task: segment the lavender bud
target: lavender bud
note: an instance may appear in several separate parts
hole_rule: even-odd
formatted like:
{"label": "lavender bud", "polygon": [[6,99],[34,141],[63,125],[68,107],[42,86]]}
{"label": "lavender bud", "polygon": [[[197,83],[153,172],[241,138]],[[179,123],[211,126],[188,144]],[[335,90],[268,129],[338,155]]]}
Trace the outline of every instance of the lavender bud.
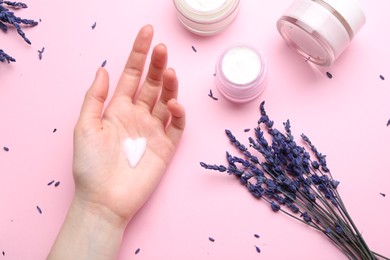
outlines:
{"label": "lavender bud", "polygon": [[317,161],[313,161],[311,164],[314,169],[319,169],[319,165],[320,166],[318,162]]}
{"label": "lavender bud", "polygon": [[312,221],[312,220],[308,213],[307,212],[303,212],[301,215],[301,216],[306,223],[311,223]]}
{"label": "lavender bud", "polygon": [[292,204],[292,203],[288,205],[288,208],[294,213],[298,213],[299,212],[299,208],[294,204]]}
{"label": "lavender bud", "polygon": [[6,62],[8,63],[17,61],[14,58],[10,56],[1,49],[0,50],[0,62]]}
{"label": "lavender bud", "polygon": [[280,205],[277,203],[273,201],[272,201],[270,205],[271,205],[271,207],[274,212],[278,212],[280,209]]}
{"label": "lavender bud", "polygon": [[331,184],[334,189],[338,189],[337,188],[340,183],[340,182],[336,180],[332,180],[331,183]]}

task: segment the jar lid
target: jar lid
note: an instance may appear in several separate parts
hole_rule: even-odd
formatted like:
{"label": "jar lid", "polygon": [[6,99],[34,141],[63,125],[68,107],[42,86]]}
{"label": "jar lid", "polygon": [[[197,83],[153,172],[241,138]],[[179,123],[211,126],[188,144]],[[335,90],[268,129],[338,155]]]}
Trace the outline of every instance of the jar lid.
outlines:
{"label": "jar lid", "polygon": [[311,0],[321,5],[326,8],[336,16],[346,29],[348,31],[351,40],[358,32],[362,28],[366,21],[365,15],[362,9],[358,3],[354,0]]}

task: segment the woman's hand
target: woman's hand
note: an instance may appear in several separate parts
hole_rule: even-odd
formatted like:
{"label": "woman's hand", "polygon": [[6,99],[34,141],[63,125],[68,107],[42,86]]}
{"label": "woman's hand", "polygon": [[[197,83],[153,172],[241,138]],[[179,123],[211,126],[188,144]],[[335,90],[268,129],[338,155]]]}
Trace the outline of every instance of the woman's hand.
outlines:
{"label": "woman's hand", "polygon": [[[174,153],[185,126],[185,115],[183,107],[177,103],[178,83],[174,70],[166,69],[167,59],[167,48],[162,44],[157,45],[153,50],[149,67],[144,83],[139,87],[143,70],[153,35],[153,27],[145,26],[139,32],[128,60],[115,92],[108,106],[104,109],[108,91],[108,75],[104,68],[100,68],[90,89],[88,90],[74,134],[74,166],[73,170],[76,186],[76,198],[107,208],[124,221],[128,221],[149,197],[160,179]],[[143,137],[147,139],[146,150],[136,168],[131,168],[123,150],[123,142],[127,137],[136,138]],[[140,94],[135,96],[138,89]]]}
{"label": "woman's hand", "polygon": [[[105,108],[108,91],[109,80],[107,71],[103,68],[99,69],[92,85],[86,94],[79,118],[74,131],[74,147],[73,170],[75,185],[75,194],[65,222],[49,255],[49,259],[114,259],[119,248],[124,230],[128,222],[149,197],[157,185],[174,153],[185,126],[185,109],[176,101],[178,93],[178,82],[174,69],[166,69],[167,61],[167,48],[162,44],[158,44],[153,50],[148,72],[142,85],[140,83],[153,35],[153,28],[148,24],[140,30],[136,38],[131,52],[112,98]],[[123,143],[126,138],[135,138],[143,137],[147,139],[146,150],[136,167],[132,168],[124,152]]]}

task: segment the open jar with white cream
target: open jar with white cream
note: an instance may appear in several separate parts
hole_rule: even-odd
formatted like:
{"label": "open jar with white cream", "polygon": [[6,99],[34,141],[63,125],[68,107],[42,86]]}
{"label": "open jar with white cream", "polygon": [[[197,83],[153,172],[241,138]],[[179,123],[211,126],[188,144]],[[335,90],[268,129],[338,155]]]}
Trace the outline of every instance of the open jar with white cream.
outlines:
{"label": "open jar with white cream", "polygon": [[235,45],[224,51],[218,58],[216,64],[216,73],[215,77],[216,85],[220,92],[228,99],[234,102],[240,103],[247,102],[256,98],[265,90],[265,81],[267,73],[267,66],[264,58],[255,48],[245,45]]}
{"label": "open jar with white cream", "polygon": [[359,5],[353,0],[295,0],[278,21],[277,26],[279,32],[291,48],[303,56],[307,61],[320,66],[328,66],[332,65],[347,47],[365,23],[365,16]]}
{"label": "open jar with white cream", "polygon": [[178,17],[180,21],[186,29],[196,34],[204,36],[216,34],[224,29],[233,22],[238,13],[239,9],[240,0],[172,0],[176,8]]}

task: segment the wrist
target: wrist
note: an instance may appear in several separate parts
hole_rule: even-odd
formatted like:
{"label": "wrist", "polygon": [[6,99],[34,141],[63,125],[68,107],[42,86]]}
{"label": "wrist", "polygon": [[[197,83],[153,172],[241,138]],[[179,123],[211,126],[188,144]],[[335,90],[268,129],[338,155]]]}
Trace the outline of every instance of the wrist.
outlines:
{"label": "wrist", "polygon": [[83,214],[86,219],[93,219],[108,228],[114,229],[123,232],[128,224],[129,220],[122,217],[113,212],[112,210],[100,204],[86,199],[82,196],[79,195],[77,191],[76,191],[72,201],[70,211],[75,211],[78,215]]}
{"label": "wrist", "polygon": [[48,257],[49,260],[54,259],[93,259],[97,260],[110,259],[116,259],[127,223],[108,209],[101,206],[81,199],[75,195],[61,230],[51,251]]}

